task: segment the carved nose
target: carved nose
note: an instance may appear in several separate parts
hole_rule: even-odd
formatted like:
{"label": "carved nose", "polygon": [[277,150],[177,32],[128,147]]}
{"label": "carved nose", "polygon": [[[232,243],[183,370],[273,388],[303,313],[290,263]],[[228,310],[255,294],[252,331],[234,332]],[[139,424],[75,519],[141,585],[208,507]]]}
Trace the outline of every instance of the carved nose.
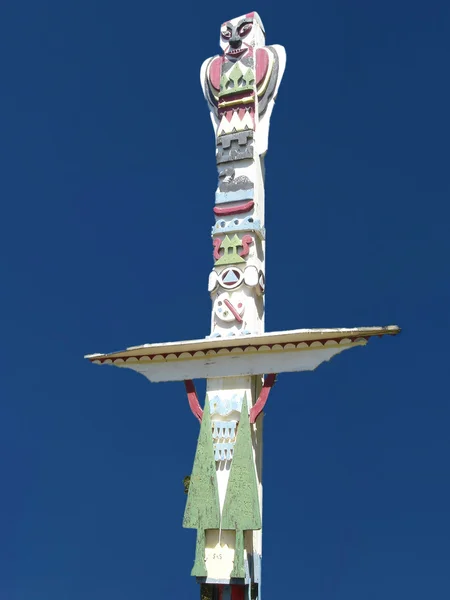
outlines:
{"label": "carved nose", "polygon": [[236,36],[232,36],[230,39],[230,46],[234,49],[235,49],[239,48],[242,42],[240,38]]}

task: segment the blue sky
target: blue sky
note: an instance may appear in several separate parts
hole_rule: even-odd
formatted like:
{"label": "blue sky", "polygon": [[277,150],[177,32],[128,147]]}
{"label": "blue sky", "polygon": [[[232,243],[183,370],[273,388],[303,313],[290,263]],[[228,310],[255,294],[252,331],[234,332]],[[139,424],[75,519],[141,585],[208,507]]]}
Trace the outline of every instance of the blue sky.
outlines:
{"label": "blue sky", "polygon": [[266,330],[398,324],[404,329],[398,338],[371,341],[367,347],[343,354],[313,373],[283,375],[265,407],[263,598],[292,597],[311,600],[446,599],[450,594],[450,524],[448,363],[449,307],[449,49],[450,4],[443,1],[261,1],[256,5],[176,2],[172,4],[113,0],[20,1],[5,3],[0,7],[2,71],[0,130],[2,222],[1,249],[2,366],[0,416],[0,600],[142,600],[150,598],[198,598],[198,587],[190,577],[196,532],[181,529],[185,499],[182,482],[192,464],[199,426],[189,411],[182,383],[153,384],[135,373],[91,366],[82,356],[142,343],[200,338],[208,334],[210,312],[207,279],[212,263],[210,234],[216,177],[213,133],[199,83],[201,61],[217,52],[220,22],[257,9],[267,30],[267,42],[284,44],[289,59],[272,120],[266,180],[267,271]]}

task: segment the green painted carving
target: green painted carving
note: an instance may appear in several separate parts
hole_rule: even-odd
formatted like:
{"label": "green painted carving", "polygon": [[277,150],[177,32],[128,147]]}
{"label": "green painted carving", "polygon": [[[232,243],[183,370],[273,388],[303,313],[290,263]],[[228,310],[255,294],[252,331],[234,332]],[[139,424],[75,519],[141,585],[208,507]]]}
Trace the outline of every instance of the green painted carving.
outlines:
{"label": "green painted carving", "polygon": [[224,95],[225,94],[227,89],[227,85],[229,81],[228,77],[225,73],[223,74],[222,75],[220,81],[220,95]]}
{"label": "green painted carving", "polygon": [[241,415],[238,429],[222,516],[222,530],[236,530],[235,556],[232,577],[245,577],[244,566],[244,531],[261,529],[262,524],[258,496],[258,486],[254,462],[251,434],[251,428],[249,418],[247,400],[245,395],[242,405]]}
{"label": "green painted carving", "polygon": [[242,242],[236,234],[231,238],[227,234],[221,244],[218,251],[224,250],[224,254],[215,262],[215,266],[245,263],[245,259],[241,257],[238,253],[238,248],[243,246]]}
{"label": "green painted carving", "polygon": [[254,70],[248,67],[244,75],[241,69],[240,63],[236,62],[232,69],[226,73],[223,73],[220,80],[220,88],[219,97],[223,97],[231,94],[240,93],[246,91],[253,91],[255,86],[255,77]]}
{"label": "green painted carving", "polygon": [[245,87],[251,88],[254,86],[255,80],[255,75],[253,70],[249,68],[248,68],[245,74],[244,75],[244,79],[243,83]]}
{"label": "green painted carving", "polygon": [[261,519],[258,496],[258,486],[255,469],[248,409],[246,394],[242,404],[241,414],[233,456],[222,516],[222,530],[257,530],[261,528]]}
{"label": "green painted carving", "polygon": [[205,529],[220,529],[220,510],[213,445],[212,433],[209,410],[204,410],[192,473],[190,479],[188,495],[183,522],[183,527],[197,529],[197,539],[195,561],[191,574],[198,577],[205,577],[207,574],[204,561],[205,555]]}
{"label": "green painted carving", "polygon": [[195,559],[193,568],[190,575],[197,577],[207,577],[207,571],[205,565],[205,541],[206,535],[204,529],[197,529],[197,539],[196,544]]}
{"label": "green painted carving", "polygon": [[233,569],[230,575],[231,578],[245,578],[244,553],[244,532],[241,530],[236,530],[236,534],[235,553],[234,558]]}

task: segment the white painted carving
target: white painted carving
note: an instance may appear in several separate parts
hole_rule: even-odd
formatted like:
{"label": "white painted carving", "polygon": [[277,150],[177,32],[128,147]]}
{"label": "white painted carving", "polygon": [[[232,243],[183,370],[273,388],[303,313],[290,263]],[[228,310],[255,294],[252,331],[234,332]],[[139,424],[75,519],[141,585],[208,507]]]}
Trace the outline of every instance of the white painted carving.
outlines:
{"label": "white painted carving", "polygon": [[[267,151],[270,119],[286,63],[285,49],[277,45],[266,47],[264,29],[258,13],[251,13],[222,24],[220,45],[225,55],[207,59],[201,67],[201,85],[208,104],[216,139],[216,159],[218,170],[218,184],[214,200],[215,223],[212,230],[215,263],[207,283],[212,302],[211,331],[207,339],[161,344],[150,344],[107,355],[89,355],[91,362],[129,368],[144,375],[153,382],[207,378],[205,410],[210,411],[220,506],[223,510],[244,395],[250,412],[261,391],[263,374],[313,370],[344,350],[365,344],[369,336],[394,335],[400,332],[398,327],[345,329],[301,330],[264,334],[265,243],[264,196],[264,158]],[[220,529],[206,531],[205,561],[209,582],[229,583],[235,556],[235,533]],[[262,549],[262,531],[245,531],[245,583],[258,582]],[[262,420],[261,415],[252,426],[253,455],[258,487],[259,505],[262,509]],[[249,572],[249,564],[256,565],[253,571]]]}
{"label": "white painted carving", "polygon": [[[265,246],[264,235],[264,156],[267,150],[270,117],[286,63],[286,53],[281,46],[265,47],[265,33],[261,19],[257,13],[251,13],[225,22],[221,27],[220,44],[223,54],[206,60],[201,67],[201,85],[209,107],[216,139],[219,175],[219,183],[216,192],[216,223],[213,229],[213,239],[221,242],[234,231],[242,239],[246,233],[252,235],[252,244],[243,257],[246,263],[244,268],[241,258],[235,263],[246,270],[247,290],[244,301],[245,323],[236,323],[228,311],[228,320],[218,308],[222,298],[220,285],[218,290],[210,279],[209,291],[214,293],[210,337],[221,337],[257,334],[264,332],[264,301],[262,295],[262,287],[258,285],[259,273],[264,273]],[[235,205],[249,205],[248,211],[227,214],[233,207],[233,200]],[[219,276],[221,266],[217,265],[214,269]],[[223,156],[236,157],[224,162]],[[256,225],[249,228],[250,220]]]}

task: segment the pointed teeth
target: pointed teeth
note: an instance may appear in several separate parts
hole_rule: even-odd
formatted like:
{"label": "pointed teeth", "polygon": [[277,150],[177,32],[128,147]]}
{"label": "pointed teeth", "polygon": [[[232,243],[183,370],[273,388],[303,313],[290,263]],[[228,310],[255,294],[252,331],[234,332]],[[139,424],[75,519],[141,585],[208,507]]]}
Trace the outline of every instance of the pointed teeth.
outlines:
{"label": "pointed teeth", "polygon": [[238,111],[234,111],[231,119],[229,122],[225,115],[223,116],[219,126],[220,135],[223,135],[236,132],[254,129],[252,118],[250,113],[246,111],[241,119]]}

